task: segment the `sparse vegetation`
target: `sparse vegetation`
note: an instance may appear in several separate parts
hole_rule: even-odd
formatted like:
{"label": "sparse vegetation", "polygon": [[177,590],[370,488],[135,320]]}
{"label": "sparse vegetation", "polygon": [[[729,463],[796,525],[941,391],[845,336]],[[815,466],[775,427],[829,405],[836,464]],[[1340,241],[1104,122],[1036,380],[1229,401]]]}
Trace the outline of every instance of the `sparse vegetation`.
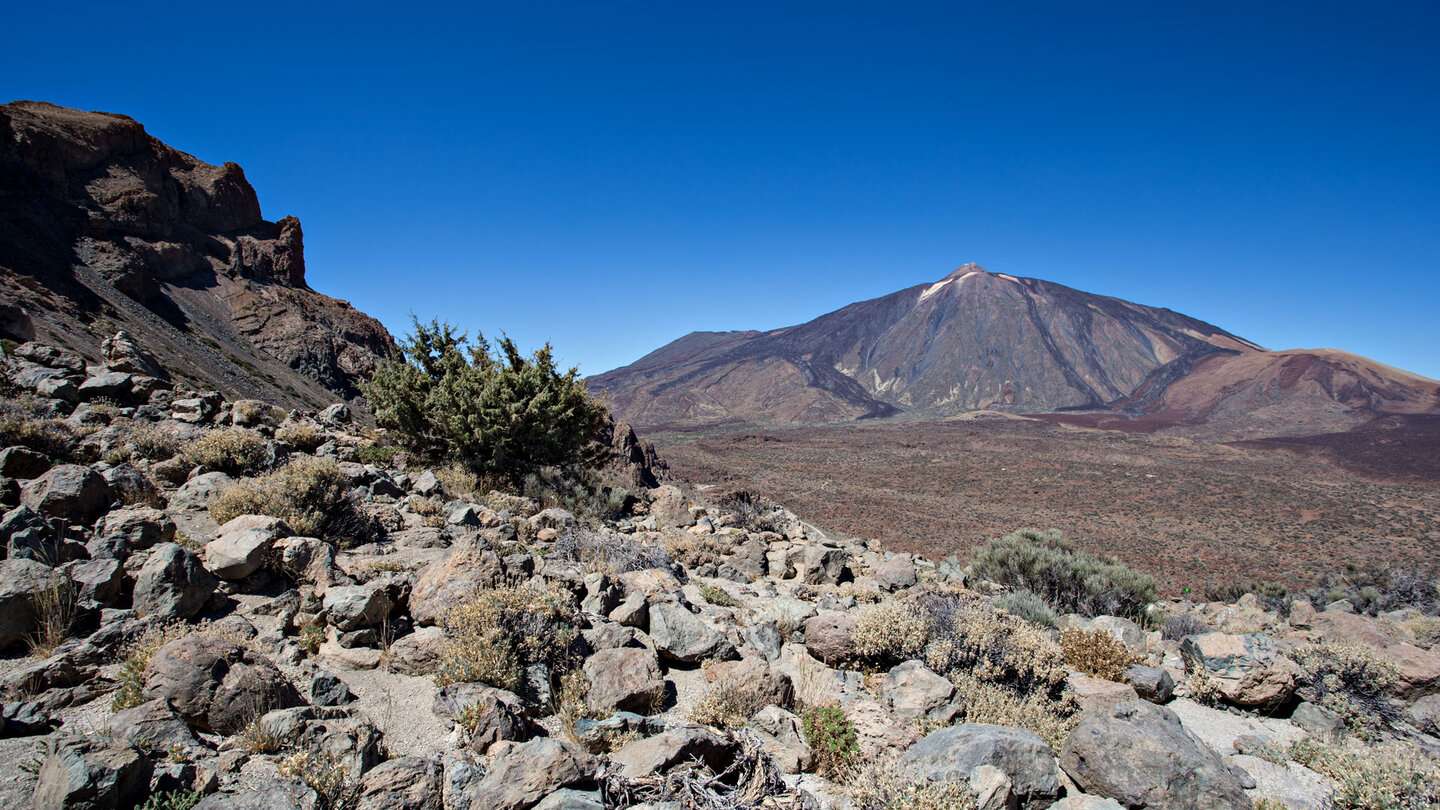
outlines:
{"label": "sparse vegetation", "polygon": [[50,574],[44,587],[30,596],[31,606],[38,628],[30,639],[30,655],[35,658],[47,658],[62,643],[69,638],[74,621],[78,602],[78,589],[62,571],[55,571]]}
{"label": "sparse vegetation", "polygon": [[1426,810],[1440,806],[1440,760],[1412,746],[1401,744],[1365,748],[1331,746],[1309,737],[1292,744],[1288,753],[1293,760],[1334,780],[1336,788],[1330,800],[1335,810]]}
{"label": "sparse vegetation", "polygon": [[265,438],[253,431],[241,427],[209,431],[184,447],[183,456],[189,463],[233,475],[248,475],[262,470],[268,461],[269,450]]}
{"label": "sparse vegetation", "polygon": [[1042,598],[1027,589],[1019,589],[1002,594],[994,600],[995,607],[1039,626],[1052,629],[1057,626],[1057,618],[1054,612]]}
{"label": "sparse vegetation", "polygon": [[627,489],[604,485],[594,471],[551,467],[542,467],[524,475],[520,493],[547,508],[556,507],[564,509],[580,518],[601,521],[618,519],[627,513],[635,499]]}
{"label": "sparse vegetation", "polygon": [[541,467],[595,467],[603,460],[606,452],[594,440],[606,416],[605,408],[590,397],[577,368],[561,373],[548,344],[526,359],[508,336],[500,339],[495,347],[479,333],[472,344],[449,324],[423,324],[414,319],[412,332],[402,343],[400,354],[382,363],[364,389],[380,425],[389,429],[406,448],[429,457],[460,462],[476,473],[501,476],[515,482]]}
{"label": "sparse vegetation", "polygon": [[80,438],[73,427],[64,420],[43,415],[39,401],[30,394],[13,397],[0,398],[0,446],[6,447],[19,445],[44,454],[53,459],[68,459]]}
{"label": "sparse vegetation", "polygon": [[239,642],[245,641],[222,628],[213,626],[206,622],[191,625],[180,622],[151,625],[137,638],[127,645],[121,655],[119,670],[116,677],[117,687],[112,697],[112,711],[118,711],[140,705],[145,700],[142,694],[145,684],[144,672],[152,657],[169,642],[192,635],[204,635]]}
{"label": "sparse vegetation", "polygon": [[179,451],[179,442],[174,436],[147,423],[140,422],[131,426],[125,441],[125,460],[136,460],[161,461],[174,457]]}
{"label": "sparse vegetation", "polygon": [[929,618],[930,640],[924,651],[924,658],[932,670],[945,675],[965,673],[979,681],[996,685],[1023,696],[1037,691],[1057,699],[1063,691],[1066,678],[1063,655],[1059,647],[1043,630],[1028,622],[1005,613],[997,613],[981,600],[931,594],[924,599],[921,606]]}
{"label": "sparse vegetation", "polygon": [[628,536],[600,532],[578,527],[565,530],[554,544],[552,554],[556,559],[576,561],[583,563],[591,570],[604,572],[611,575],[652,568],[673,569],[675,562],[663,547],[644,544]]}
{"label": "sparse vegetation", "polygon": [[549,664],[553,673],[560,676],[571,667],[571,646],[578,634],[579,618],[567,595],[553,586],[527,584],[517,587],[482,588],[473,598],[449,611],[442,620],[448,636],[446,651],[435,679],[437,685],[476,681],[512,691],[519,685],[524,667],[541,662]]}
{"label": "sparse vegetation", "polygon": [[303,750],[283,759],[276,765],[281,776],[298,779],[315,791],[319,799],[321,810],[343,810],[352,806],[358,797],[359,785],[356,775],[351,774],[342,757],[325,750]]}
{"label": "sparse vegetation", "polygon": [[257,713],[236,735],[240,749],[252,754],[272,754],[281,750],[284,746],[285,740],[272,728],[262,722],[261,715]]}
{"label": "sparse vegetation", "polygon": [[343,546],[365,541],[373,535],[374,527],[358,502],[350,496],[350,481],[336,462],[330,459],[301,456],[293,459],[279,470],[260,478],[237,483],[214,498],[209,505],[210,516],[222,524],[243,514],[260,514],[283,519],[298,535],[319,537]]}
{"label": "sparse vegetation", "polygon": [[842,707],[837,705],[811,707],[805,710],[801,717],[803,733],[815,756],[817,773],[828,778],[839,778],[847,774],[858,753],[858,745],[855,729]]}
{"label": "sparse vegetation", "polygon": [[275,439],[303,453],[312,453],[327,441],[327,436],[314,425],[303,422],[296,422],[283,425],[275,431]]}
{"label": "sparse vegetation", "polygon": [[892,761],[869,763],[856,769],[845,785],[845,792],[856,810],[974,810],[977,800],[968,783],[916,781],[900,773]]}
{"label": "sparse vegetation", "polygon": [[740,603],[727,592],[717,586],[709,585],[700,585],[700,594],[708,603],[719,606],[728,607],[738,607]]}
{"label": "sparse vegetation", "polygon": [[1175,641],[1179,641],[1188,636],[1211,632],[1211,628],[1198,618],[1190,614],[1180,614],[1167,618],[1161,630],[1163,639]]}
{"label": "sparse vegetation", "polygon": [[1139,660],[1123,643],[1101,630],[1066,630],[1061,633],[1060,646],[1066,662],[1071,667],[1087,675],[1114,681],[1120,680],[1125,670]]}
{"label": "sparse vegetation", "polygon": [[139,810],[190,810],[204,798],[204,794],[198,791],[186,790],[171,790],[151,794]]}
{"label": "sparse vegetation", "polygon": [[374,444],[366,444],[356,448],[356,461],[363,464],[388,465],[394,462],[395,457],[401,450],[399,446]]}
{"label": "sparse vegetation", "polygon": [[914,604],[887,601],[858,608],[855,613],[855,624],[852,636],[857,654],[866,659],[892,664],[922,655],[929,640],[929,620]]}
{"label": "sparse vegetation", "polygon": [[1394,665],[1382,660],[1365,648],[1353,645],[1334,643],[1323,643],[1299,648],[1294,655],[1301,668],[1301,694],[1307,699],[1339,714],[1352,732],[1363,739],[1374,739],[1385,725],[1395,720],[1397,713],[1389,697],[1399,681],[1399,674]]}
{"label": "sparse vegetation", "polygon": [[1373,616],[1385,612],[1406,608],[1411,608],[1431,616],[1440,615],[1440,591],[1437,587],[1437,575],[1434,571],[1393,570],[1377,567],[1364,568],[1351,564],[1341,572],[1324,577],[1318,586],[1306,593],[1316,609],[1323,609],[1329,603],[1343,599],[1351,602],[1357,612]]}
{"label": "sparse vegetation", "polygon": [[690,712],[690,718],[696,722],[727,729],[741,728],[759,711],[767,705],[768,699],[761,689],[762,684],[754,680],[745,680],[734,678],[722,678],[712,686]]}
{"label": "sparse vegetation", "polygon": [[1056,530],[1024,529],[993,541],[976,553],[970,567],[975,575],[1012,590],[1028,590],[1040,597],[1055,611],[1089,616],[1112,615],[1141,620],[1146,607],[1157,597],[1158,585],[1154,577],[1131,570],[1111,557],[1079,550]]}

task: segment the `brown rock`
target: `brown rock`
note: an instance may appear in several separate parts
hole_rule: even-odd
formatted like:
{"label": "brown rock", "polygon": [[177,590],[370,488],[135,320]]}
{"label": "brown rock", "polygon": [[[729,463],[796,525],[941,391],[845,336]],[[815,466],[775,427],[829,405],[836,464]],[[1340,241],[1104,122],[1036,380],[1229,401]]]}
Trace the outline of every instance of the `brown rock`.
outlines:
{"label": "brown rock", "polygon": [[165,698],[184,719],[197,729],[230,735],[243,728],[249,721],[271,709],[299,706],[304,703],[298,692],[272,662],[240,645],[214,638],[191,636],[171,641],[155,653],[145,671],[144,696],[148,699]]}

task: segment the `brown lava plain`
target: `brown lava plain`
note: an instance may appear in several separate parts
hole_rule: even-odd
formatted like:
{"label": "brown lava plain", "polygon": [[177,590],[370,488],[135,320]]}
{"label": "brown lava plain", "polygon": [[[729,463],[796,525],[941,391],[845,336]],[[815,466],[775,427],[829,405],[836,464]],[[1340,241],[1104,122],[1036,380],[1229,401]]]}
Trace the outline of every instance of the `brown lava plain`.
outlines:
{"label": "brown lava plain", "polygon": [[1038,420],[984,417],[947,421],[745,430],[722,435],[651,433],[673,472],[694,484],[746,489],[783,504],[822,529],[881,539],[891,548],[922,553],[932,559],[967,554],[987,539],[1024,527],[1056,527],[1087,549],[1109,553],[1160,578],[1166,594],[1237,579],[1265,579],[1302,587],[1349,564],[1427,568],[1440,558],[1440,481],[1427,476],[1385,477],[1344,469],[1323,459],[1257,443],[1247,446],[1209,443],[1173,437],[1096,430]]}

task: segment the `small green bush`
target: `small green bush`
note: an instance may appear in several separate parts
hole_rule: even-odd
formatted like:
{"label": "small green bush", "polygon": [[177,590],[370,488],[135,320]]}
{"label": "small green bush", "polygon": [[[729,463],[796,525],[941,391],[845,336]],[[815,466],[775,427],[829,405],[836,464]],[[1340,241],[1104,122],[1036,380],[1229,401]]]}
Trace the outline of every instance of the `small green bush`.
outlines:
{"label": "small green bush", "polygon": [[436,320],[425,326],[416,319],[398,355],[382,363],[364,389],[375,410],[378,424],[391,430],[403,446],[422,455],[461,462],[481,475],[498,475],[518,484],[526,474],[542,467],[595,468],[607,458],[609,452],[594,441],[607,416],[604,407],[590,396],[577,368],[561,373],[548,344],[526,359],[507,336],[495,348],[480,334],[470,346],[465,335]]}
{"label": "small green bush", "polygon": [[858,754],[857,736],[854,727],[842,707],[835,705],[808,708],[802,715],[802,726],[806,741],[815,755],[817,773],[828,778],[835,778],[845,775]]}
{"label": "small green bush", "polygon": [[233,475],[248,475],[263,469],[267,462],[269,453],[265,439],[256,432],[241,427],[208,431],[185,447],[182,455],[189,463]]}
{"label": "small green bush", "polygon": [[190,810],[204,798],[204,794],[198,791],[182,790],[170,790],[151,794],[144,804],[140,806],[140,810]]}
{"label": "small green bush", "polygon": [[356,460],[360,463],[381,466],[387,466],[392,463],[395,457],[401,450],[399,446],[370,444],[356,448]]}
{"label": "small green bush", "polygon": [[1307,595],[1314,606],[1322,610],[1331,602],[1342,599],[1349,600],[1358,612],[1374,616],[1382,613],[1409,607],[1427,615],[1440,615],[1440,590],[1437,586],[1436,571],[1389,570],[1378,568],[1363,568],[1351,564],[1339,573],[1328,575],[1321,580],[1319,586],[1308,591]]}
{"label": "small green bush", "polygon": [[980,681],[1007,689],[1021,697],[1037,692],[1057,700],[1064,691],[1067,676],[1062,651],[1044,630],[1020,618],[995,610],[983,600],[930,593],[919,604],[928,619],[929,639],[924,650],[925,663],[935,672],[948,676],[963,673]]}
{"label": "small green bush", "polygon": [[375,534],[374,526],[358,501],[349,495],[351,482],[334,460],[305,456],[293,459],[282,468],[261,478],[241,482],[220,493],[209,504],[210,515],[220,524],[244,514],[259,514],[283,519],[298,535],[318,537],[344,546],[366,541]]}
{"label": "small green bush", "polygon": [[727,592],[717,586],[707,585],[700,585],[700,595],[709,603],[714,605],[726,607],[737,607],[740,603]]}
{"label": "small green bush", "polygon": [[1078,550],[1056,530],[1025,529],[995,540],[976,552],[970,568],[975,575],[1011,590],[1028,590],[1039,596],[1056,611],[1080,613],[1087,616],[1112,615],[1141,620],[1148,605],[1155,600],[1159,585],[1153,577],[1131,570],[1111,557]]}
{"label": "small green bush", "polygon": [[1029,590],[1021,589],[1004,593],[994,600],[995,607],[1044,628],[1057,628],[1057,618],[1054,612],[1044,600]]}

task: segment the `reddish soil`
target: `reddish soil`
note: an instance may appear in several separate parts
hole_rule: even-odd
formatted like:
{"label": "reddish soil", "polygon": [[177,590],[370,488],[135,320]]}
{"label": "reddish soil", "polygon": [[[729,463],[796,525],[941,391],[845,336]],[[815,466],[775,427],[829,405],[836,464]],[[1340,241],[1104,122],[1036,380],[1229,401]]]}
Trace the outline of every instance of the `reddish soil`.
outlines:
{"label": "reddish soil", "polygon": [[[1440,458],[1440,419],[1390,417],[1349,434],[1221,445],[1164,436],[1087,429],[1048,421],[1006,418],[760,430],[724,435],[664,434],[653,436],[673,471],[692,482],[746,488],[781,503],[824,529],[882,539],[892,548],[916,551],[934,559],[968,552],[984,541],[1022,527],[1057,527],[1087,549],[1111,553],[1133,567],[1158,575],[1168,593],[1236,579],[1270,579],[1302,586],[1349,563],[1395,567],[1428,566],[1440,558],[1440,471],[1420,460]],[[1394,441],[1379,444],[1366,430]]]}

